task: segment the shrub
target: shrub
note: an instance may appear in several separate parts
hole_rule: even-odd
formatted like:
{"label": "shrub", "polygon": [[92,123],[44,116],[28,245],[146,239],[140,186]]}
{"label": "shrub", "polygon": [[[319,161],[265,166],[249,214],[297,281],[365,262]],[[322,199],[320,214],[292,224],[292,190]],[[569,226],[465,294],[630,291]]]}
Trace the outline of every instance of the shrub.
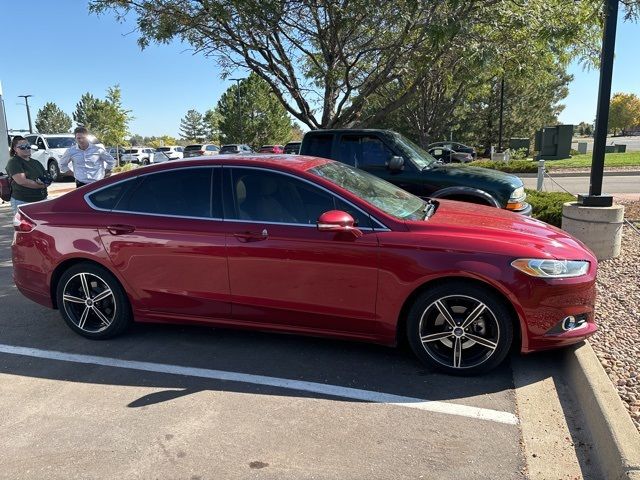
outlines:
{"label": "shrub", "polygon": [[117,173],[124,172],[132,170],[139,167],[137,166],[139,165],[132,163],[126,163],[123,165],[115,167],[112,169],[112,173]]}
{"label": "shrub", "polygon": [[493,169],[509,173],[537,173],[537,163],[529,160],[518,160],[507,162],[502,162],[486,160],[481,160],[472,162],[466,165],[476,166]]}
{"label": "shrub", "polygon": [[520,148],[518,149],[510,150],[510,156],[511,160],[523,160],[527,158],[527,154],[528,152],[526,148]]}
{"label": "shrub", "polygon": [[564,192],[539,192],[535,190],[526,189],[527,201],[532,207],[532,216],[537,219],[558,227],[561,227],[563,203],[574,201],[577,199],[574,195]]}

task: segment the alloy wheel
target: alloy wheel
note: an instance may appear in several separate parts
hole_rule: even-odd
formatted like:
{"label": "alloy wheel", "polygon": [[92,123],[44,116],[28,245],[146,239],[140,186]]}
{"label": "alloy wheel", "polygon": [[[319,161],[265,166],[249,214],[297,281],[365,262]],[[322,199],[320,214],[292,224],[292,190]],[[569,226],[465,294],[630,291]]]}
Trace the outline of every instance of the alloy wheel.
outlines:
{"label": "alloy wheel", "polygon": [[419,323],[419,336],[422,347],[429,356],[437,363],[445,367],[456,369],[467,369],[477,367],[488,361],[493,355],[500,343],[500,326],[495,314],[485,303],[471,296],[459,295],[451,295],[438,298],[426,307],[421,315]]}
{"label": "alloy wheel", "polygon": [[92,273],[81,272],[74,275],[68,280],[64,286],[62,299],[64,309],[70,321],[81,331],[89,333],[98,333],[107,329],[117,316],[116,301],[114,293],[105,280]]}

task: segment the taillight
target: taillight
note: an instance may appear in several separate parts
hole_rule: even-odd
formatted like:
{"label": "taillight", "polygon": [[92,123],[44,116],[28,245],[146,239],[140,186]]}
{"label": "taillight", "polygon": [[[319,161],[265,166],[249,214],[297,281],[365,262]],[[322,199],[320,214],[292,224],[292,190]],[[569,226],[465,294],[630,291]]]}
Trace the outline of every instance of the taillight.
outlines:
{"label": "taillight", "polygon": [[13,224],[14,230],[25,233],[31,232],[36,226],[36,223],[25,215],[19,210],[18,210],[13,219]]}

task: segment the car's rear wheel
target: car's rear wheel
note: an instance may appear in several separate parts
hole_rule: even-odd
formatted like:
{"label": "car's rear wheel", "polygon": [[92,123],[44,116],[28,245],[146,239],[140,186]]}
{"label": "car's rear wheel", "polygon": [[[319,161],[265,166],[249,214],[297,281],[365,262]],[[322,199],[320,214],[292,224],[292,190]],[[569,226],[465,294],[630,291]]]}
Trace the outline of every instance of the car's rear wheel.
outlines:
{"label": "car's rear wheel", "polygon": [[144,166],[149,165],[149,163],[150,163],[148,158],[145,158],[141,160],[141,165]]}
{"label": "car's rear wheel", "polygon": [[513,325],[510,311],[496,295],[484,288],[462,282],[449,282],[430,289],[418,297],[409,312],[407,323],[407,337],[412,350],[423,363],[430,367],[455,375],[473,375],[487,372],[502,362],[510,349],[513,338]]}
{"label": "car's rear wheel", "polygon": [[48,163],[48,172],[54,181],[59,181],[61,178],[60,174],[60,170],[57,161],[54,159],[50,159]]}
{"label": "car's rear wheel", "polygon": [[63,273],[57,286],[57,303],[63,318],[69,327],[77,333],[91,339],[104,339],[113,337],[123,332],[131,324],[132,317],[130,305],[127,297],[119,282],[111,273],[101,266],[91,263],[84,262],[71,267]]}

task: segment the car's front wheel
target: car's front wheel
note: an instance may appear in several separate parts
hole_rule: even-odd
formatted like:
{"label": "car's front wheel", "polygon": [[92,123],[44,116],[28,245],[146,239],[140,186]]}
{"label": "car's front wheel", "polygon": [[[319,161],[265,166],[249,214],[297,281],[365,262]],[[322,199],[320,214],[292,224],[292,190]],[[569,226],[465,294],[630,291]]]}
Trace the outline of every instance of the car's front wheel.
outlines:
{"label": "car's front wheel", "polygon": [[122,333],[129,325],[132,320],[131,308],[127,297],[118,280],[106,269],[93,263],[84,262],[71,267],[63,273],[57,286],[57,304],[63,318],[70,328],[80,335],[92,339],[107,339]]}
{"label": "car's front wheel", "polygon": [[59,181],[61,178],[60,174],[60,170],[57,161],[54,159],[50,159],[48,165],[48,169],[47,167],[48,172],[54,181]]}
{"label": "car's front wheel", "polygon": [[407,320],[407,338],[412,349],[419,359],[428,366],[455,375],[473,375],[487,372],[502,362],[510,349],[513,338],[513,325],[510,311],[496,295],[485,289],[472,284],[457,281],[441,284],[421,294],[411,307]]}

